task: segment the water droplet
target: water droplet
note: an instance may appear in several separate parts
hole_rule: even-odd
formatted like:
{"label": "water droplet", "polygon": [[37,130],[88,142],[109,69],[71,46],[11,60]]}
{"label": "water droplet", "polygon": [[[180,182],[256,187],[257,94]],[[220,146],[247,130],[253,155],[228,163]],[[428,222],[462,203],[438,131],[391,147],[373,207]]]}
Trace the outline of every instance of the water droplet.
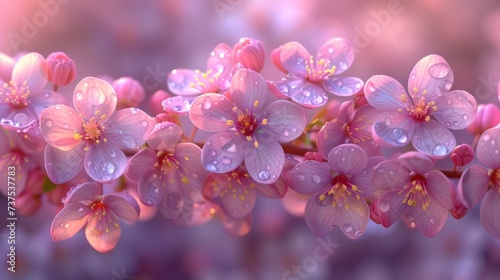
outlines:
{"label": "water droplet", "polygon": [[211,150],[210,154],[211,156],[215,156],[216,155],[216,151],[215,150]]}
{"label": "water droplet", "polygon": [[416,224],[413,222],[410,223],[410,228],[412,228],[412,229],[416,227]]}
{"label": "water droplet", "polygon": [[313,176],[312,174],[312,179],[314,183],[319,184],[321,181],[321,177],[319,175],[315,174]]}
{"label": "water droplet", "polygon": [[67,229],[69,228],[69,224],[67,222],[65,225],[64,223],[64,228]]}
{"label": "water droplet", "polygon": [[449,122],[445,122],[445,125],[448,127],[452,126],[451,125],[451,123]]}
{"label": "water droplet", "polygon": [[212,106],[212,101],[210,97],[205,97],[203,101],[203,108],[207,110],[211,108]]}
{"label": "water droplet", "polygon": [[228,165],[232,163],[230,162],[232,162],[230,158],[224,157],[222,157],[221,160],[222,163]]}
{"label": "water droplet", "polygon": [[92,163],[89,159],[86,163],[88,167],[91,167]]}
{"label": "water droplet", "polygon": [[435,219],[433,218],[429,218],[429,223],[434,225],[435,223]]}
{"label": "water droplet", "polygon": [[282,135],[283,133],[283,136],[287,137],[287,136],[291,135],[290,134],[288,130],[283,130]]}
{"label": "water droplet", "polygon": [[123,136],[124,132],[123,134],[123,131],[119,130],[121,131],[118,131],[118,134],[121,136]]}
{"label": "water droplet", "polygon": [[336,78],[334,80],[335,85],[339,87],[342,87],[343,85],[342,81],[340,79]]}
{"label": "water droplet", "polygon": [[80,206],[77,211],[80,212],[84,211],[83,210],[82,206],[81,208]]}
{"label": "water droplet", "polygon": [[339,62],[339,68],[342,70],[346,70],[348,67],[346,62]]}
{"label": "water droplet", "polygon": [[386,201],[382,201],[384,202],[380,202],[379,206],[379,210],[383,213],[385,213],[389,211],[390,209],[390,204]]}
{"label": "water droplet", "polygon": [[69,125],[65,123],[63,126],[66,130],[67,129],[69,128]]}
{"label": "water droplet", "polygon": [[322,104],[324,102],[324,98],[321,96],[319,95],[315,97],[312,101],[312,103],[317,105],[318,104]]}
{"label": "water droplet", "polygon": [[141,125],[144,127],[147,127],[148,126],[148,122],[146,120],[142,120],[144,121],[141,121]]}
{"label": "water droplet", "polygon": [[51,120],[47,120],[45,123],[47,127],[52,127],[53,126],[53,122]]}
{"label": "water droplet", "polygon": [[104,103],[106,98],[106,97],[102,91],[98,88],[96,87],[93,87],[89,88],[87,93],[89,103],[92,105],[100,105]]}
{"label": "water droplet", "polygon": [[347,158],[346,157],[342,157],[341,160],[342,164],[344,164],[344,166],[347,162]]}
{"label": "water droplet", "polygon": [[463,120],[468,120],[469,118],[470,117],[466,114],[465,113],[462,117]]}
{"label": "water droplet", "polygon": [[210,172],[217,172],[217,169],[215,165],[216,164],[208,163],[206,164],[205,165],[205,169]]}
{"label": "water droplet", "polygon": [[433,77],[437,79],[441,79],[445,77],[449,74],[450,70],[449,66],[445,63],[437,63],[429,68],[428,73]]}
{"label": "water droplet", "polygon": [[133,114],[137,114],[138,110],[137,108],[130,108],[130,112]]}
{"label": "water droplet", "polygon": [[305,176],[303,174],[299,174],[296,176],[297,180],[303,182],[305,180]]}
{"label": "water droplet", "polygon": [[333,47],[329,47],[328,49],[328,53],[331,54],[334,52],[334,48]]}
{"label": "water droplet", "polygon": [[433,155],[438,156],[442,156],[446,155],[448,151],[447,150],[445,146],[440,144],[436,146],[433,150]]}
{"label": "water droplet", "polygon": [[395,128],[391,133],[390,138],[400,144],[404,144],[405,143],[408,141],[408,137],[407,132],[400,128]]}
{"label": "water droplet", "polygon": [[363,232],[359,230],[356,230],[354,234],[355,237],[360,238],[358,237],[362,236]]}
{"label": "water droplet", "polygon": [[412,80],[416,78],[416,76],[413,72],[410,76],[410,77]]}
{"label": "water droplet", "polygon": [[107,152],[111,157],[115,157],[116,155],[116,154],[113,150],[109,149],[107,149]]}
{"label": "water droplet", "polygon": [[83,93],[81,91],[77,91],[75,95],[76,99],[76,100],[80,101],[83,100]]}
{"label": "water droplet", "polygon": [[307,97],[308,97],[312,94],[311,93],[309,90],[305,89],[306,90],[303,90],[302,94]]}
{"label": "water droplet", "polygon": [[104,166],[103,170],[108,174],[113,174],[113,173],[115,170],[115,166],[111,163],[106,163]]}
{"label": "water droplet", "polygon": [[350,233],[353,229],[352,225],[348,223],[343,225],[343,229],[346,233]]}
{"label": "water droplet", "polygon": [[490,135],[486,133],[483,135],[483,140],[488,141],[490,139]]}
{"label": "water droplet", "polygon": [[394,175],[394,171],[393,170],[389,170],[389,175],[393,176]]}
{"label": "water droplet", "polygon": [[269,179],[270,177],[270,173],[267,171],[261,171],[258,175],[259,179],[265,181]]}

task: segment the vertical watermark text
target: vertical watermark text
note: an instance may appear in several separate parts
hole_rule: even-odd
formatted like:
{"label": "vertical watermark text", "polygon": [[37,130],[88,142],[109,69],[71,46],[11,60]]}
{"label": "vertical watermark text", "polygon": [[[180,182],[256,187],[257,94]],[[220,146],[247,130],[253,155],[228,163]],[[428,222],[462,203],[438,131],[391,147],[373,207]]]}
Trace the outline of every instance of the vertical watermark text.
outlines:
{"label": "vertical watermark text", "polygon": [[11,272],[16,272],[16,223],[17,221],[15,204],[16,188],[16,180],[15,182],[16,174],[16,166],[9,166],[7,169],[7,182],[5,182],[7,185],[7,219],[8,239],[7,241],[8,245],[7,262],[8,266],[7,269]]}

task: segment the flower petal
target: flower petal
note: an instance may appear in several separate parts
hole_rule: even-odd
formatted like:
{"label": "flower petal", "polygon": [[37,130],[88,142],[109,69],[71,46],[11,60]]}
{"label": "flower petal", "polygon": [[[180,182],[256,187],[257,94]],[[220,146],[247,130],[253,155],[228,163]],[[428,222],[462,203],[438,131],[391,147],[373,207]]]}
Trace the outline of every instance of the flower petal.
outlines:
{"label": "flower petal", "polygon": [[228,131],[229,132],[220,132],[213,135],[207,140],[202,150],[201,157],[201,162],[207,171],[217,173],[223,173],[235,170],[242,163],[244,158],[242,141],[240,136]]}
{"label": "flower petal", "polygon": [[355,94],[361,90],[364,84],[364,83],[360,78],[354,77],[338,77],[331,75],[326,79],[324,81],[324,88],[329,92],[335,95],[340,96],[351,96]]}
{"label": "flower petal", "polygon": [[481,136],[478,142],[476,150],[476,154],[479,161],[488,167],[492,169],[500,168],[500,153],[499,155],[500,147],[500,126],[496,126],[485,131]]}
{"label": "flower petal", "polygon": [[180,139],[182,135],[182,129],[177,125],[173,123],[169,122],[163,122],[161,123],[156,123],[153,130],[148,137],[147,143],[150,148],[160,151],[164,151],[168,149],[172,149],[175,145]]}
{"label": "flower petal", "polygon": [[40,114],[40,129],[43,136],[48,144],[63,151],[67,151],[73,149],[79,144],[83,143],[81,139],[75,137],[75,134],[82,131],[82,121],[75,110],[69,106],[58,104],[47,108]]}
{"label": "flower petal", "polygon": [[444,124],[447,128],[457,130],[466,128],[473,122],[477,109],[477,103],[474,96],[463,90],[455,90],[446,94],[446,98],[438,99],[441,102],[435,102],[438,110],[433,113],[433,115],[440,123]]}
{"label": "flower petal", "polygon": [[256,199],[256,193],[255,189],[249,187],[249,183],[247,186],[237,185],[233,185],[231,189],[228,189],[229,192],[225,194],[221,194],[220,201],[223,203],[220,205],[228,216],[232,218],[242,218],[248,215],[253,209],[255,205]]}
{"label": "flower petal", "polygon": [[338,173],[348,175],[352,175],[360,173],[365,169],[368,161],[368,158],[365,151],[357,145],[353,144],[343,144],[334,148],[328,155],[328,163],[332,170]]}
{"label": "flower petal", "polygon": [[406,103],[402,101],[409,98],[407,93],[402,85],[398,81],[391,77],[383,75],[375,75],[370,78],[365,84],[364,90],[367,101],[375,108],[381,111],[388,112],[393,112],[399,109],[405,110],[406,106]]}
{"label": "flower petal", "polygon": [[200,91],[191,85],[196,84],[195,75],[195,70],[189,69],[173,69],[169,74],[167,78],[167,85],[169,90],[173,93],[177,95],[182,95],[187,96],[200,94]]}
{"label": "flower petal", "polygon": [[313,196],[308,202],[305,209],[305,220],[308,226],[311,230],[314,235],[319,237],[329,234],[332,230],[336,223],[335,216],[335,212],[341,208],[332,207],[331,200],[332,200],[331,196],[327,196],[327,198],[322,201],[318,196]]}
{"label": "flower petal", "polygon": [[335,74],[340,74],[347,70],[352,64],[355,56],[354,49],[353,45],[347,40],[342,38],[332,38],[323,44],[318,51],[316,56],[316,60],[324,59],[329,63],[330,67],[336,66]]}
{"label": "flower petal", "polygon": [[45,166],[49,180],[55,184],[61,184],[67,182],[72,179],[81,171],[83,167],[84,153],[84,147],[85,145],[82,141],[79,145],[68,151],[63,151],[48,145],[45,148]]}
{"label": "flower petal", "polygon": [[189,113],[189,117],[192,123],[197,127],[208,132],[217,132],[229,129],[228,120],[237,121],[237,115],[233,112],[233,108],[236,108],[234,103],[223,95],[212,93],[208,93],[199,96],[193,101]]}
{"label": "flower petal", "polygon": [[337,207],[334,215],[336,224],[347,237],[351,239],[356,239],[360,238],[365,231],[369,220],[370,212],[368,205],[363,197],[359,199],[355,196],[349,194],[344,201],[344,205]]}
{"label": "flower petal", "polygon": [[127,165],[127,159],[123,152],[117,147],[109,143],[100,143],[90,146],[89,150],[85,153],[84,166],[87,173],[91,178],[99,182],[109,182],[115,180],[123,174]]}
{"label": "flower petal", "polygon": [[183,96],[175,96],[173,97],[169,97],[161,102],[162,107],[164,111],[170,114],[179,116],[181,115],[185,115],[189,113],[192,103],[195,98],[195,97],[191,96],[187,97]]}
{"label": "flower petal", "polygon": [[297,42],[288,42],[280,47],[280,54],[279,58],[281,63],[281,66],[291,73],[298,74],[305,76],[307,73],[306,67],[306,63],[310,58],[310,54],[304,46]]}
{"label": "flower petal", "polygon": [[61,104],[65,104],[67,103],[65,97],[61,94],[60,93],[49,90],[45,90],[39,94],[30,97],[30,106],[34,111],[37,116],[40,116],[41,112],[48,107],[52,105]]}
{"label": "flower petal", "polygon": [[285,158],[283,148],[275,139],[261,135],[257,135],[256,139],[251,143],[247,141],[244,153],[244,162],[249,173],[252,178],[259,183],[270,184],[276,181],[283,169]]}
{"label": "flower petal", "polygon": [[445,59],[438,55],[432,54],[423,58],[416,64],[411,72],[408,83],[408,88],[409,92],[414,92],[415,89],[420,92],[427,91],[426,99],[431,100],[435,100],[439,97],[447,93],[450,89],[454,80],[454,76],[452,71]]}
{"label": "flower petal", "polygon": [[186,182],[199,189],[203,182],[204,182],[207,175],[207,172],[201,162],[201,157],[202,151],[198,145],[191,143],[180,143],[175,146],[174,156],[179,163],[179,168],[178,173],[185,173],[180,175],[182,175],[190,181]]}
{"label": "flower petal", "polygon": [[434,158],[439,159],[446,157],[451,153],[453,149],[456,145],[456,141],[454,135],[446,128],[441,124],[435,120],[429,120],[431,121],[417,123],[412,143],[416,150],[427,154]]}
{"label": "flower petal", "polygon": [[257,112],[263,109],[266,104],[269,94],[270,94],[269,87],[266,80],[258,73],[250,69],[239,69],[234,75],[231,81],[230,91],[232,100],[237,107],[242,111],[250,113]]}
{"label": "flower petal", "polygon": [[171,220],[176,219],[181,216],[182,210],[191,206],[193,202],[186,200],[181,191],[177,182],[173,184],[169,184],[166,186],[164,195],[163,199],[159,205],[159,209],[166,218]]}
{"label": "flower petal", "polygon": [[68,205],[72,203],[83,203],[89,205],[97,199],[100,194],[101,196],[103,191],[102,188],[102,184],[93,181],[91,182],[86,182],[78,185],[73,188],[71,188],[64,200],[64,205]]}
{"label": "flower petal", "polygon": [[341,126],[335,121],[331,121],[326,123],[320,130],[317,136],[316,140],[316,144],[318,151],[324,159],[327,159],[330,151],[334,148],[341,144],[344,144],[346,139],[344,132]]}
{"label": "flower petal", "polygon": [[326,94],[324,89],[320,86],[312,83],[306,82],[304,85],[296,90],[291,94],[292,100],[307,108],[314,108],[319,107],[325,105],[328,101],[328,97]]}
{"label": "flower petal", "polygon": [[211,52],[207,62],[207,69],[215,71],[221,73],[221,76],[227,76],[231,73],[233,65],[232,48],[226,44],[220,42]]}
{"label": "flower petal", "polygon": [[129,222],[133,223],[137,221],[139,217],[140,209],[138,204],[136,200],[129,194],[125,192],[119,192],[121,193],[112,194],[104,197],[102,202],[110,212],[117,216],[117,217]]}
{"label": "flower petal", "polygon": [[473,165],[465,170],[461,177],[457,187],[457,196],[464,206],[470,209],[476,206],[483,198],[487,190],[489,184],[490,178],[487,170],[483,167],[479,165]]}
{"label": "flower petal", "polygon": [[425,211],[422,207],[416,206],[412,207],[413,216],[415,224],[418,230],[427,237],[431,238],[438,234],[442,229],[447,221],[448,215],[448,210],[435,201],[431,201]]}
{"label": "flower petal", "polygon": [[486,230],[492,235],[496,238],[500,238],[500,220],[497,214],[500,213],[500,193],[498,187],[496,187],[488,191],[483,200],[480,210],[480,219],[481,223]]}
{"label": "flower petal", "polygon": [[298,164],[289,172],[288,177],[288,183],[290,188],[301,194],[312,194],[316,193],[321,190],[324,190],[331,185],[332,176],[331,175],[331,171],[328,165],[324,163],[312,160],[308,160]]}
{"label": "flower petal", "polygon": [[11,76],[15,63],[15,59],[5,54],[0,52],[0,80],[2,85],[3,85],[3,81],[7,81],[11,80]]}
{"label": "flower petal", "polygon": [[306,125],[307,119],[307,114],[301,107],[288,101],[283,100],[279,100],[271,103],[259,116],[259,121],[262,125],[261,126],[264,131],[275,139],[280,142],[288,142],[294,140],[302,134]]}
{"label": "flower petal", "polygon": [[431,197],[433,202],[437,202],[440,206],[446,209],[451,209],[454,204],[450,188],[450,182],[448,178],[440,171],[436,170],[432,170],[427,173],[425,177],[427,182],[427,189],[428,193]]}
{"label": "flower petal", "polygon": [[110,251],[115,248],[117,244],[121,234],[121,229],[118,223],[118,219],[113,215],[107,215],[106,218],[96,218],[91,221],[88,225],[85,231],[85,235],[87,240],[92,247],[97,251],[101,253],[105,253]]}
{"label": "flower petal", "polygon": [[415,128],[415,122],[412,118],[407,115],[398,113],[383,113],[377,118],[381,121],[374,122],[373,127],[372,136],[374,141],[381,145],[385,146],[396,147],[403,147],[407,145],[412,139],[414,134]]}
{"label": "flower petal", "polygon": [[[376,184],[372,182],[375,171],[375,167],[382,162],[386,160],[383,156],[375,156],[373,157],[369,157],[367,163],[366,168],[360,173],[356,174],[352,176],[350,182],[358,187],[362,192],[364,198],[368,200],[372,200],[376,199],[383,193],[384,189],[377,189]],[[381,184],[380,182],[377,182],[377,186]],[[377,179],[380,180],[381,178]]]}
{"label": "flower petal", "polygon": [[402,213],[407,209],[408,205],[402,202],[405,196],[404,194],[400,194],[400,189],[394,189],[396,190],[385,191],[380,197],[378,203],[378,211],[380,219],[382,225],[387,228],[391,226],[395,221],[399,219]]}
{"label": "flower petal", "polygon": [[158,159],[156,155],[156,151],[150,148],[145,149],[141,150],[132,156],[128,163],[126,171],[126,176],[132,180],[137,181],[141,178],[140,177],[153,168]]}
{"label": "flower petal", "polygon": [[13,69],[12,74],[12,81],[16,83],[19,87],[25,82],[29,87],[30,91],[30,95],[34,95],[39,94],[46,84],[49,73],[45,58],[40,54],[35,52],[31,52],[21,57],[16,63]]}
{"label": "flower petal", "polygon": [[136,108],[127,108],[120,110],[113,114],[106,123],[108,129],[103,133],[109,142],[119,146],[121,149],[134,149],[140,147],[146,142],[147,138],[153,129],[155,124],[154,119],[149,116],[148,114],[141,110]]}
{"label": "flower petal", "polygon": [[287,183],[286,185],[285,180],[283,176],[280,176],[274,183],[270,184],[265,184],[255,183],[255,190],[261,195],[268,198],[277,199],[282,199],[286,194],[288,190]]}
{"label": "flower petal", "polygon": [[155,206],[161,203],[163,199],[165,191],[166,185],[160,175],[160,171],[156,170],[151,170],[142,176],[141,176],[138,183],[138,195],[141,202],[145,205],[150,207]]}
{"label": "flower petal", "polygon": [[399,162],[395,160],[386,160],[375,166],[372,182],[375,189],[374,194],[377,199],[381,191],[395,189],[400,189],[407,184],[410,183],[410,176],[409,178],[410,171],[403,165]]}
{"label": "flower petal", "polygon": [[409,170],[417,173],[422,175],[432,170],[434,166],[434,163],[431,157],[426,154],[419,152],[415,151],[411,151],[403,154],[398,157],[398,161]]}
{"label": "flower petal", "polygon": [[77,112],[82,115],[84,119],[88,119],[92,117],[96,117],[102,120],[104,120],[112,115],[116,108],[117,102],[117,96],[115,91],[111,85],[105,81],[98,78],[90,77],[86,77],[78,83],[75,89],[73,97],[73,103]]}
{"label": "flower petal", "polygon": [[71,203],[64,207],[54,218],[51,225],[51,236],[54,241],[59,241],[67,239],[73,236],[81,229],[87,224],[88,218],[85,217],[90,214],[91,210],[89,206],[81,203]]}

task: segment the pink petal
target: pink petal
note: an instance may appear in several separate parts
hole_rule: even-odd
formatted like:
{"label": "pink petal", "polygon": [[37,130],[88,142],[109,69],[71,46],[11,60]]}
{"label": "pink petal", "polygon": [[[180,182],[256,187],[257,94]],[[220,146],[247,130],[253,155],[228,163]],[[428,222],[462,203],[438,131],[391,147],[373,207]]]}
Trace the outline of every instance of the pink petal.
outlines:
{"label": "pink petal", "polygon": [[148,137],[147,143],[149,147],[155,150],[161,151],[165,151],[169,149],[171,150],[180,139],[182,135],[182,129],[177,125],[173,123],[167,122],[163,122],[161,123],[156,123],[153,130]]}
{"label": "pink petal", "polygon": [[[175,146],[174,156],[179,163],[179,166],[185,171],[182,175],[189,179],[188,183],[193,186],[199,187],[205,180],[207,173],[201,162],[201,157],[202,151],[198,145],[191,143],[180,143]],[[181,172],[180,170],[177,172]]]}
{"label": "pink petal", "polygon": [[154,119],[142,110],[135,108],[126,108],[121,110],[120,110],[113,114],[106,123],[107,129],[104,133],[104,137],[107,138],[108,142],[113,143],[123,149],[135,149],[145,144],[147,138],[153,129],[155,124]]}
{"label": "pink petal", "polygon": [[308,202],[305,209],[305,220],[308,226],[312,232],[315,236],[324,236],[330,233],[337,222],[335,218],[335,212],[341,208],[332,207],[331,200],[331,196],[327,196],[325,200],[321,201],[318,196],[313,196]]}
{"label": "pink petal", "polygon": [[500,153],[499,155],[500,147],[500,126],[496,126],[485,131],[481,136],[476,149],[476,154],[479,161],[488,167],[492,169],[500,168]]}
{"label": "pink petal", "polygon": [[331,122],[327,122],[320,130],[317,136],[316,140],[316,144],[318,151],[325,160],[328,156],[329,152],[334,148],[341,144],[345,143],[346,138],[343,129],[337,122],[333,121]]}
{"label": "pink petal", "polygon": [[189,207],[189,201],[186,201],[184,197],[179,188],[178,184],[169,184],[166,188],[164,195],[164,197],[159,206],[159,208],[163,215],[168,219],[174,219],[178,218],[181,214],[184,208]]}
{"label": "pink petal", "polygon": [[207,69],[215,71],[221,73],[221,76],[226,76],[230,74],[232,70],[233,64],[232,52],[232,48],[226,44],[220,42],[213,50],[210,55],[207,62]]}
{"label": "pink petal", "polygon": [[419,92],[427,91],[426,100],[435,100],[449,91],[452,85],[454,78],[452,70],[444,58],[438,55],[433,54],[425,57],[416,64],[411,72],[408,83],[409,92],[413,92],[416,87]]}
{"label": "pink petal", "polygon": [[355,56],[354,49],[352,45],[348,40],[341,38],[332,38],[323,44],[318,51],[316,56],[316,60],[324,59],[330,63],[330,66],[336,66],[335,74],[340,74],[347,70],[352,64]]}
{"label": "pink petal", "polygon": [[477,109],[477,103],[474,96],[463,90],[455,90],[446,94],[446,98],[438,99],[441,102],[435,102],[438,110],[433,113],[433,115],[440,123],[444,124],[447,128],[457,130],[466,128],[473,122]]}
{"label": "pink petal", "polygon": [[64,151],[68,151],[85,142],[74,136],[78,133],[83,134],[82,121],[75,110],[65,105],[59,104],[57,105],[51,106],[41,112],[40,119],[40,130],[47,144]]}
{"label": "pink petal", "polygon": [[167,85],[169,90],[173,93],[177,95],[195,95],[200,94],[200,91],[193,86],[197,82],[195,79],[195,74],[196,74],[195,70],[189,69],[173,69],[169,74],[167,80]]}
{"label": "pink petal", "polygon": [[146,173],[140,177],[138,184],[138,195],[141,202],[145,205],[150,207],[155,206],[161,203],[164,197],[166,187],[166,183],[160,175],[161,175],[160,171],[156,170],[152,170]]}
{"label": "pink petal", "polygon": [[304,76],[307,74],[306,67],[306,63],[310,58],[310,54],[304,46],[297,42],[288,42],[280,47],[280,55],[279,59],[280,59],[281,66],[291,73],[298,74]]}
{"label": "pink petal", "polygon": [[30,101],[31,102],[30,106],[35,112],[37,116],[40,116],[41,112],[48,107],[52,105],[61,104],[65,104],[67,103],[65,97],[61,94],[60,93],[49,90],[45,90],[40,94],[36,94],[38,95],[31,96]]}
{"label": "pink petal", "polygon": [[[356,174],[352,176],[350,182],[358,187],[362,192],[364,198],[368,200],[373,200],[379,197],[383,193],[384,189],[377,189],[376,184],[372,182],[375,171],[375,167],[382,162],[386,160],[383,156],[375,156],[373,157],[369,157],[367,163],[366,168],[360,173]],[[384,183],[377,182],[377,185],[383,184]],[[380,182],[382,178],[379,177],[378,179]]]}
{"label": "pink petal", "polygon": [[488,191],[483,200],[480,210],[480,217],[481,223],[486,230],[492,235],[496,238],[500,238],[500,220],[497,213],[500,213],[500,193],[498,187],[495,187]]}
{"label": "pink petal", "polygon": [[208,132],[216,132],[226,130],[232,127],[228,124],[228,120],[232,120],[236,123],[237,116],[233,110],[235,107],[234,103],[224,96],[219,94],[212,93],[208,93],[199,96],[193,101],[189,113],[189,117],[192,123],[197,127]]}
{"label": "pink petal", "polygon": [[365,151],[358,146],[354,144],[343,144],[334,148],[328,155],[328,163],[331,169],[336,172],[341,174],[350,175],[361,173],[366,167],[368,160],[368,158]]}
{"label": "pink petal", "polygon": [[382,162],[376,166],[373,172],[373,186],[376,190],[374,192],[375,198],[379,197],[381,191],[389,190],[394,189],[399,189],[406,185],[406,184],[410,183],[410,179],[409,175],[410,171],[403,165],[399,162],[395,160],[387,160]]}
{"label": "pink petal", "polygon": [[113,194],[103,197],[102,203],[107,207],[108,211],[120,218],[129,222],[133,223],[137,221],[139,217],[140,209],[138,204],[136,200],[129,194],[125,192]]}
{"label": "pink petal", "polygon": [[187,97],[181,96],[175,96],[173,97],[169,97],[162,101],[161,105],[164,111],[170,114],[178,116],[184,115],[188,114],[195,97],[191,96]]}
{"label": "pink petal", "polygon": [[436,170],[432,170],[427,173],[425,177],[427,182],[427,189],[428,193],[431,197],[432,201],[438,203],[442,207],[446,209],[451,209],[454,204],[451,193],[449,185],[450,181],[441,171]]}
{"label": "pink petal", "polygon": [[265,106],[269,95],[270,94],[267,82],[260,74],[250,69],[239,69],[234,75],[231,82],[230,90],[232,99],[235,105],[241,110],[250,113],[261,111]]}
{"label": "pink petal", "polygon": [[457,187],[457,196],[464,206],[470,209],[476,206],[483,198],[486,192],[489,185],[490,177],[487,170],[483,167],[479,165],[474,165],[465,170],[461,177]]}
{"label": "pink petal", "polygon": [[10,81],[11,79],[11,74],[14,67],[16,61],[11,57],[5,54],[0,52],[0,78],[2,86],[4,82],[5,81]]}
{"label": "pink petal", "polygon": [[417,123],[417,127],[415,129],[415,133],[413,138],[412,143],[416,150],[427,154],[433,157],[433,158],[440,159],[448,156],[456,145],[456,141],[454,135],[447,129],[443,125],[436,121],[431,119],[430,121]]}
{"label": "pink petal", "polygon": [[409,170],[417,173],[422,175],[432,170],[434,166],[433,160],[426,154],[414,151],[410,151],[399,156],[398,161]]}
{"label": "pink petal", "polygon": [[375,75],[370,78],[365,84],[364,90],[367,101],[375,108],[378,110],[386,112],[394,112],[400,109],[405,110],[406,106],[407,106],[405,102],[403,102],[403,97],[409,99],[408,95],[404,88],[398,81],[391,77],[383,75]]}
{"label": "pink petal", "polygon": [[382,225],[387,228],[391,226],[395,221],[399,219],[402,213],[409,207],[406,203],[402,203],[404,199],[405,194],[400,194],[400,189],[394,189],[396,190],[385,191],[380,197],[378,203],[378,211],[380,219]]}
{"label": "pink petal", "polygon": [[81,142],[82,143],[71,150],[67,151],[63,151],[48,145],[45,148],[45,166],[47,173],[49,179],[55,184],[61,184],[67,182],[72,179],[83,169],[84,152],[85,143]]}
{"label": "pink petal", "polygon": [[73,203],[82,203],[88,205],[90,205],[97,200],[99,196],[103,194],[102,184],[98,183],[91,181],[93,182],[87,182],[83,183],[71,188],[64,200],[64,205],[69,205]]}
{"label": "pink petal", "polygon": [[54,241],[59,241],[64,240],[70,238],[76,234],[87,223],[88,219],[87,215],[89,215],[91,211],[90,207],[84,204],[80,203],[71,203],[66,206],[57,214],[52,222],[50,232],[51,230],[51,236]]}
{"label": "pink petal", "polygon": [[288,184],[290,188],[301,194],[313,194],[319,191],[324,190],[331,185],[332,176],[330,168],[328,164],[311,160],[307,160],[298,164],[289,172],[288,177]]}
{"label": "pink petal", "polygon": [[[249,184],[245,186],[241,185],[233,184],[231,188],[227,189],[228,193],[226,193],[220,196],[221,206],[227,215],[232,218],[242,218],[246,216],[253,210],[256,200],[256,193],[255,189],[249,187]],[[230,186],[225,186],[227,188]]]}
{"label": "pink petal", "polygon": [[416,123],[411,117],[405,114],[395,113],[383,113],[378,117],[378,121],[373,124],[373,130],[372,134],[373,140],[379,144],[384,146],[395,147],[401,147],[405,146],[410,142],[413,137]]}
{"label": "pink petal", "polygon": [[116,109],[117,101],[117,96],[112,86],[104,80],[92,77],[86,77],[79,82],[74,90],[73,103],[77,112],[82,115],[84,119],[88,119],[92,117],[95,117],[103,121],[110,117]]}
{"label": "pink petal", "polygon": [[413,216],[415,224],[418,230],[427,237],[433,237],[439,233],[442,229],[447,221],[448,215],[448,210],[435,201],[431,201],[425,211],[423,208],[417,205],[412,207]]}
{"label": "pink petal", "polygon": [[351,96],[355,94],[361,90],[364,84],[362,80],[356,77],[338,77],[331,75],[326,79],[324,81],[324,86],[327,91],[335,95],[340,96]]}
{"label": "pink petal", "polygon": [[328,101],[328,97],[325,92],[323,88],[317,84],[306,82],[303,86],[299,88],[291,94],[292,100],[308,108],[316,108],[325,105]]}
{"label": "pink petal", "polygon": [[[302,134],[306,125],[307,119],[307,114],[301,107],[288,101],[283,100],[279,100],[270,104],[259,116],[259,120],[262,124],[261,126],[264,131],[280,142],[288,142],[294,140]],[[265,118],[266,123],[262,122]]]}
{"label": "pink petal", "polygon": [[335,223],[348,238],[352,239],[356,239],[360,238],[365,231],[369,220],[370,212],[368,205],[362,197],[359,199],[352,195],[346,197],[344,206],[337,207],[334,215]]}
{"label": "pink petal", "polygon": [[105,219],[100,217],[92,220],[88,225],[85,231],[86,238],[90,245],[97,251],[101,253],[105,253],[110,251],[115,248],[117,244],[121,234],[121,229],[118,223],[118,219],[113,215],[106,215]]}
{"label": "pink petal", "polygon": [[126,172],[126,176],[132,180],[138,181],[142,175],[153,168],[158,159],[156,155],[156,151],[150,148],[145,149],[141,150],[132,156],[127,166]]}
{"label": "pink petal", "polygon": [[280,175],[284,165],[285,158],[282,146],[275,140],[269,137],[257,135],[255,141],[247,142],[243,152],[244,156],[244,162],[251,177],[256,181],[260,183],[269,184],[275,182]]}
{"label": "pink petal", "polygon": [[243,162],[244,154],[244,145],[240,142],[245,140],[239,135],[234,135],[236,133],[227,131],[228,132],[220,132],[213,135],[206,141],[201,154],[201,162],[207,171],[218,173],[223,173],[235,170]]}
{"label": "pink petal", "polygon": [[114,180],[121,176],[124,172],[127,164],[127,159],[123,152],[117,147],[109,143],[101,143],[90,146],[89,150],[85,153],[84,166],[87,173],[91,178],[99,182],[109,182]]}
{"label": "pink petal", "polygon": [[281,199],[286,195],[288,188],[282,175],[273,183],[271,184],[264,184],[256,183],[255,186],[255,190],[261,195],[268,198],[277,199]]}
{"label": "pink petal", "polygon": [[245,217],[240,219],[235,219],[231,218],[226,215],[223,215],[221,219],[223,225],[226,231],[227,232],[231,235],[236,236],[243,236],[247,234],[251,231],[252,227],[252,223],[253,219],[251,214],[250,214]]}
{"label": "pink petal", "polygon": [[26,80],[30,90],[30,96],[33,96],[40,93],[40,92],[44,87],[47,83],[47,79],[49,74],[47,65],[45,59],[42,55],[38,53],[33,52],[25,55],[20,58],[16,63],[13,69],[12,76],[12,81],[16,83],[18,86],[23,84]]}

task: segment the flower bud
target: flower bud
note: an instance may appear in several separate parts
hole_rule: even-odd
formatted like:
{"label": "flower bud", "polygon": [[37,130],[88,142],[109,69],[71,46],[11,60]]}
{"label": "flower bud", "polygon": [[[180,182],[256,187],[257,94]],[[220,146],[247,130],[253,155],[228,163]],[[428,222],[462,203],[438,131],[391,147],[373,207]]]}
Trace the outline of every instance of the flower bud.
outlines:
{"label": "flower bud", "polygon": [[474,152],[472,148],[472,147],[467,144],[462,144],[457,146],[456,146],[453,150],[450,157],[451,157],[452,162],[457,166],[464,166],[471,162],[474,158],[475,153]]}
{"label": "flower bud", "polygon": [[481,135],[484,131],[497,125],[500,121],[500,109],[496,105],[492,103],[487,104],[479,104],[475,118],[468,128],[467,127],[468,131],[475,135]]}
{"label": "flower bud", "polygon": [[261,71],[264,65],[265,57],[265,52],[264,47],[261,41],[250,38],[241,38],[239,42],[234,45],[233,50],[233,57],[235,63],[240,63],[244,66],[258,72]]}
{"label": "flower bud", "polygon": [[20,195],[16,197],[16,210],[23,216],[31,216],[37,213],[41,206],[41,201],[40,196],[37,196],[33,195],[28,191],[23,191]]}
{"label": "flower bud", "polygon": [[467,213],[468,212],[468,208],[467,208],[457,199],[455,202],[455,203],[451,209],[450,210],[451,215],[456,219],[460,219],[464,217]]}
{"label": "flower bud", "polygon": [[374,200],[371,204],[369,204],[370,215],[370,219],[375,223],[377,224],[381,224],[380,215],[379,217],[378,208],[378,200]]}
{"label": "flower bud", "polygon": [[171,96],[170,94],[163,90],[158,90],[153,94],[149,100],[149,104],[153,115],[157,115],[165,112],[163,108],[162,103],[163,101]]}
{"label": "flower bud", "polygon": [[122,77],[112,82],[112,85],[116,92],[118,101],[117,106],[117,110],[125,108],[138,107],[143,100],[145,95],[145,91],[142,85],[136,80],[130,77]]}
{"label": "flower bud", "polygon": [[72,82],[76,77],[77,72],[76,71],[76,66],[73,60],[72,60],[63,52],[54,52],[49,55],[46,60],[49,70],[49,79],[54,85],[59,86],[64,86]]}

